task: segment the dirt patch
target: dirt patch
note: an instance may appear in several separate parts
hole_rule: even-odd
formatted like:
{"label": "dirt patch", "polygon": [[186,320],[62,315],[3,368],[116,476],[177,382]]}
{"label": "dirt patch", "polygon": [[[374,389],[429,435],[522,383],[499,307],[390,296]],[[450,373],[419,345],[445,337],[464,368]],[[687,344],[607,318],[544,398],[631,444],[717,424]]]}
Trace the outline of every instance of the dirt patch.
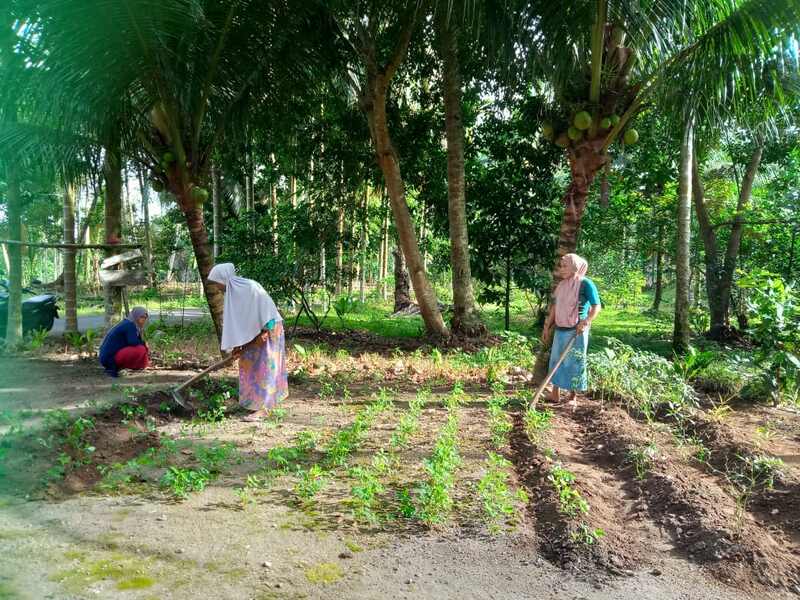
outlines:
{"label": "dirt patch", "polygon": [[188,410],[175,402],[171,394],[162,390],[143,394],[105,410],[80,417],[93,424],[80,435],[75,432],[75,420],[56,434],[66,439],[61,447],[61,454],[70,457],[63,479],[51,485],[49,490],[51,494],[66,495],[90,490],[102,479],[104,467],[126,462],[139,456],[149,448],[158,448],[161,444],[161,437],[158,428],[176,421],[186,421],[209,407],[208,398],[216,398],[217,406],[225,413],[235,412],[238,407],[235,396],[230,395],[230,386],[219,380],[207,379],[199,382],[191,389],[184,390],[181,397]]}
{"label": "dirt patch", "polygon": [[512,413],[513,428],[510,433],[511,457],[518,481],[524,485],[529,497],[527,508],[529,518],[534,524],[536,542],[540,553],[549,561],[565,569],[577,572],[586,566],[588,555],[581,552],[570,536],[571,524],[558,510],[558,499],[553,488],[547,480],[550,464],[547,460],[531,442],[525,431],[523,415],[519,410]]}
{"label": "dirt patch", "polygon": [[721,581],[754,592],[764,592],[764,588],[776,588],[800,593],[800,562],[795,548],[786,545],[783,537],[777,537],[754,515],[740,510],[731,492],[715,476],[688,462],[678,450],[667,432],[659,432],[633,419],[622,408],[611,406],[603,410],[597,402],[587,401],[587,409],[578,415],[586,425],[588,438],[598,447],[602,447],[608,465],[624,471],[632,469],[626,459],[629,450],[654,441],[658,449],[658,458],[651,463],[640,487],[642,501],[648,518],[668,532],[672,547],[689,560],[702,565]]}

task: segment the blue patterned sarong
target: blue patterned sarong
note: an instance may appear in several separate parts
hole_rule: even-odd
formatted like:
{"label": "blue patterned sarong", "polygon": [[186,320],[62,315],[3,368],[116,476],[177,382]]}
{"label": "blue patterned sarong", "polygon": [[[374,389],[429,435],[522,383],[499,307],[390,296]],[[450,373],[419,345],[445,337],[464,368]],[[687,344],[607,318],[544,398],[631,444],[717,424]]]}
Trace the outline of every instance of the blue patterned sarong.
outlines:
{"label": "blue patterned sarong", "polygon": [[[586,367],[586,355],[588,346],[589,332],[588,327],[578,336],[569,352],[551,380],[552,384],[559,388],[578,391],[585,391],[588,387]],[[567,330],[555,329],[554,338],[550,354],[549,371],[553,368],[575,332],[575,328]]]}

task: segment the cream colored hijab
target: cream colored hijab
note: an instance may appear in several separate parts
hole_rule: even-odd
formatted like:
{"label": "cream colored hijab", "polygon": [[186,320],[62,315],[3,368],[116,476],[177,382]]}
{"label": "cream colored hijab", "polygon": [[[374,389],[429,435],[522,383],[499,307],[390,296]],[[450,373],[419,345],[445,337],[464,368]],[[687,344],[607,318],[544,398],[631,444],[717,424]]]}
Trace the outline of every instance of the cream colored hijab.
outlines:
{"label": "cream colored hijab", "polygon": [[208,280],[226,285],[224,302],[223,325],[221,347],[222,351],[229,351],[236,347],[246,344],[255,338],[269,321],[281,322],[283,320],[272,299],[258,282],[236,275],[234,265],[230,263],[222,263],[213,267],[209,273]]}

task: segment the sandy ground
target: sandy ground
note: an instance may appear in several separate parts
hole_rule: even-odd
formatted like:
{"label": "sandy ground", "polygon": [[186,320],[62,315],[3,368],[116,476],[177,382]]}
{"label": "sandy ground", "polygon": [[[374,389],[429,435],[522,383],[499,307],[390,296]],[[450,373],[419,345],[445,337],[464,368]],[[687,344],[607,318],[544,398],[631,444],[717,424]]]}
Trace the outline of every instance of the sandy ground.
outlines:
{"label": "sandy ground", "polygon": [[[575,576],[536,555],[535,532],[525,525],[515,534],[493,536],[465,519],[439,532],[408,528],[397,531],[369,531],[330,514],[301,510],[289,500],[290,485],[281,481],[246,507],[237,504],[232,488],[242,483],[234,472],[225,475],[184,502],[175,503],[158,496],[106,496],[88,493],[47,500],[21,498],[15,489],[3,489],[0,498],[0,599],[138,598],[142,599],[409,598],[631,599],[739,600],[752,597],[716,582],[694,564],[683,559],[665,542],[658,563],[617,577],[600,574]],[[189,373],[176,371],[157,371],[111,382],[91,362],[60,362],[2,358],[0,362],[0,405],[4,411],[22,411],[24,426],[34,426],[42,412],[55,408],[80,409],[90,400],[121,400],[130,386],[159,388],[178,382]],[[235,442],[243,451],[258,454],[311,424],[332,430],[349,417],[338,406],[322,403],[308,390],[299,389],[285,405],[289,416],[277,427],[256,427],[235,420],[206,434],[206,438]],[[480,436],[478,412],[463,433]],[[465,489],[457,506],[469,513],[470,491]],[[388,428],[384,421],[375,430]],[[472,448],[465,442],[466,457]],[[466,471],[464,481],[475,475]]]}

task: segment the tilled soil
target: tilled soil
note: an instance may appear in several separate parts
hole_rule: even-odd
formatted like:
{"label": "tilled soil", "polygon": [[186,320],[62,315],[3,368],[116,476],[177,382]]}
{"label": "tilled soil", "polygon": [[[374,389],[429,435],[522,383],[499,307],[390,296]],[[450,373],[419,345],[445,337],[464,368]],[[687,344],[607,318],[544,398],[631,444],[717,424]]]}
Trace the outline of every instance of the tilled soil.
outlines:
{"label": "tilled soil", "polygon": [[[513,463],[512,485],[523,485],[531,500],[513,533],[492,536],[485,526],[476,490],[491,443],[483,389],[470,387],[471,402],[460,409],[459,447],[462,463],[457,472],[454,516],[449,524],[431,530],[412,520],[388,519],[371,526],[354,521],[347,500],[354,481],[345,469],[336,469],[312,506],[297,502],[292,475],[280,477],[245,504],[235,494],[271,448],[291,445],[300,431],[317,430],[321,446],[371,400],[378,387],[362,380],[352,383],[353,398],[321,398],[319,383],[294,383],[282,418],[256,425],[239,420],[231,397],[228,420],[195,428],[191,414],[163,410],[170,396],[153,390],[124,400],[145,410],[132,418],[118,406],[94,414],[95,427],[83,441],[95,449],[87,463],[71,470],[50,496],[25,498],[11,490],[0,498],[0,598],[243,598],[538,598],[735,600],[792,597],[798,583],[796,479],[790,470],[771,491],[755,494],[739,520],[734,495],[722,475],[690,459],[691,449],[678,444],[666,424],[649,424],[632,417],[620,406],[583,398],[577,412],[555,405],[552,427],[535,446],[526,437],[520,411],[512,411],[514,427],[504,453]],[[125,462],[165,439],[182,437],[199,444],[235,443],[240,457],[202,491],[179,503],[154,488],[145,494],[108,495],[97,488],[102,466]],[[441,401],[451,386],[441,384],[423,412],[418,429],[387,481],[380,505],[393,509],[397,490],[413,488],[428,475],[424,466],[447,415]],[[350,464],[366,465],[389,441],[399,414],[416,391],[412,373],[394,373],[391,386],[398,390],[394,409],[378,417]],[[577,488],[590,505],[587,515],[564,517],[547,475],[555,460],[575,474]],[[749,444],[742,427],[707,420],[706,445],[720,456],[775,450]],[[659,451],[641,481],[628,460],[628,448],[651,442]],[[581,523],[605,534],[589,546],[574,539]],[[55,365],[60,377],[74,371],[83,390],[92,388],[91,373]],[[34,381],[26,384],[42,407],[47,401]],[[37,364],[43,382],[54,381],[47,364]],[[321,458],[316,451],[296,466],[306,469]],[[217,383],[202,384],[205,396],[219,388]],[[177,456],[192,465],[189,452]],[[61,399],[50,389],[53,406]]]}
{"label": "tilled soil", "polygon": [[[536,485],[537,495],[531,505],[541,548],[549,559],[579,572],[590,570],[590,562],[614,575],[643,567],[659,573],[664,557],[674,554],[704,569],[725,584],[755,594],[800,593],[800,553],[796,541],[798,523],[791,479],[782,479],[773,490],[757,493],[743,509],[737,503],[737,493],[721,472],[691,460],[687,447],[681,447],[667,429],[638,421],[617,405],[602,405],[587,397],[576,412],[557,406],[552,429],[537,449],[525,443],[521,417],[517,417],[514,440],[517,469],[538,474],[525,480]],[[553,510],[553,492],[544,489],[546,472],[552,462],[541,457],[544,447],[556,449],[554,458],[575,474],[577,487],[590,506],[586,519],[591,527],[601,527],[606,534],[591,547],[577,546],[571,538],[580,519],[564,517]],[[711,451],[712,465],[722,466],[748,451],[749,446],[736,444],[724,425],[710,421],[698,420],[695,430]],[[658,454],[639,481],[629,458],[629,450],[654,443]]]}

